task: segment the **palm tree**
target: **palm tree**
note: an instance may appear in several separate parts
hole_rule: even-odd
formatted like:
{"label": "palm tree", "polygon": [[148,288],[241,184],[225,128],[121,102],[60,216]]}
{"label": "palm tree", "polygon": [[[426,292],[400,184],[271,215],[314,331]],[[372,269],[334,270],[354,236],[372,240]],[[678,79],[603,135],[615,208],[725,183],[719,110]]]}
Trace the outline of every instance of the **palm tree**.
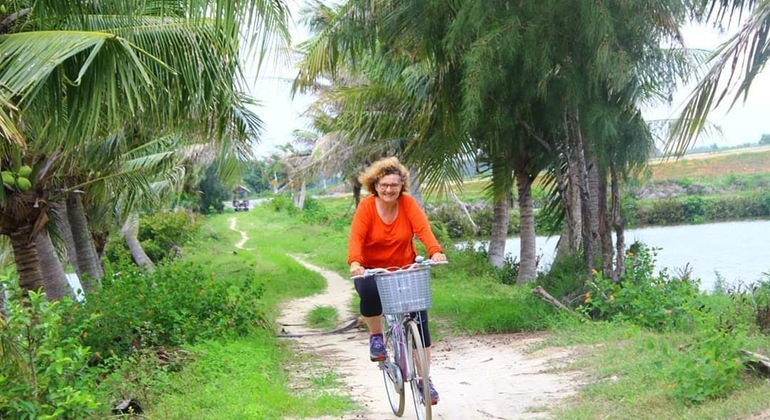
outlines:
{"label": "palm tree", "polygon": [[706,20],[713,20],[717,25],[736,16],[741,16],[747,12],[751,12],[736,34],[720,46],[707,58],[706,63],[710,67],[704,77],[699,81],[685,105],[669,136],[668,151],[678,154],[684,153],[698,136],[707,126],[707,119],[710,112],[732,96],[731,107],[743,96],[744,101],[756,76],[762,71],[770,56],[770,0],[711,0],[709,4]]}
{"label": "palm tree", "polygon": [[327,102],[335,105],[332,130],[319,130],[325,133],[334,133],[355,149],[350,155],[365,160],[374,149],[381,154],[399,154],[420,176],[429,190],[437,190],[461,179],[461,162],[459,150],[467,152],[472,148],[470,138],[463,132],[456,110],[460,101],[454,62],[428,59],[445,56],[442,39],[452,17],[453,3],[444,1],[412,2],[381,1],[375,3],[357,0],[351,0],[336,8],[317,5],[312,20],[319,34],[301,46],[303,57],[295,84],[296,89],[309,89],[317,86],[317,80],[322,77],[339,84],[325,92]]}
{"label": "palm tree", "polygon": [[[145,2],[139,9],[134,1],[84,2],[72,0],[39,0],[32,9],[13,10],[11,22],[1,28],[0,95],[0,129],[10,141],[0,144],[1,167],[16,171],[25,163],[33,168],[29,191],[16,188],[0,189],[0,232],[11,237],[21,285],[26,291],[41,288],[42,278],[32,237],[45,225],[47,203],[51,189],[47,182],[56,178],[66,155],[81,153],[86,143],[99,141],[121,130],[127,123],[141,117],[143,123],[152,126],[185,126],[220,142],[225,140],[233,105],[241,102],[238,87],[241,72],[239,62],[241,32],[246,28],[254,34],[246,49],[249,54],[277,40],[288,38],[285,27],[286,9],[281,1],[191,0],[184,2]],[[73,227],[80,233],[88,233],[88,229]],[[232,13],[237,4],[240,13]]]}

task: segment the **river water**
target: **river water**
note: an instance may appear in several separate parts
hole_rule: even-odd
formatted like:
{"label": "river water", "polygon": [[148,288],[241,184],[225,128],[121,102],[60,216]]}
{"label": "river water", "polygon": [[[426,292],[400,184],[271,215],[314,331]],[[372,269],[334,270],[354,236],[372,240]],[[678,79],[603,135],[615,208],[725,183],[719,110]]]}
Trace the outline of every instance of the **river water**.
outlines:
{"label": "river water", "polygon": [[[702,290],[712,290],[718,274],[728,284],[750,283],[770,278],[762,273],[770,273],[770,220],[745,221],[659,227],[626,230],[625,235],[626,247],[635,241],[640,241],[652,247],[658,248],[656,269],[667,267],[671,273],[678,273],[687,263],[692,269],[692,277],[700,278]],[[537,236],[537,254],[541,256],[540,269],[544,270],[549,267],[554,257],[558,236],[549,237]],[[506,241],[506,252],[518,256],[519,250],[519,237],[512,237]]]}

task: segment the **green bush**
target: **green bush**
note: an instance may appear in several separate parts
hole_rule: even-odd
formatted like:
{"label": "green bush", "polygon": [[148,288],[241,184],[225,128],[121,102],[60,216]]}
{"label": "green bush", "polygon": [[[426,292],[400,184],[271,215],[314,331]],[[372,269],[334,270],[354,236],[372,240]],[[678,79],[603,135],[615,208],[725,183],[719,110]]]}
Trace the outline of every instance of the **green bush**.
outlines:
{"label": "green bush", "polygon": [[709,399],[724,397],[740,385],[744,357],[741,352],[741,347],[745,345],[744,334],[737,330],[729,330],[722,328],[701,333],[701,336],[683,351],[674,355],[667,369],[667,373],[670,379],[667,395],[687,404],[701,403]]}
{"label": "green bush", "polygon": [[200,218],[194,214],[183,212],[159,212],[147,215],[140,216],[140,225],[138,237],[145,251],[154,262],[173,259],[176,255],[175,250],[194,239],[200,227]]}
{"label": "green bush", "polygon": [[[160,212],[152,214],[140,216],[138,238],[144,251],[153,262],[157,263],[176,258],[178,250],[192,240],[198,235],[200,224],[200,215],[185,212]],[[106,259],[113,264],[122,265],[133,262],[133,260],[127,246],[121,237],[117,236],[115,240],[110,240],[105,249]]]}
{"label": "green bush", "polygon": [[478,206],[471,210],[471,214],[479,229],[479,236],[489,236],[491,232],[492,226],[493,215],[493,211],[492,206],[486,205],[484,206]]}
{"label": "green bush", "polygon": [[764,191],[756,194],[756,200],[758,204],[759,211],[761,212],[760,216],[770,216],[770,191]]}
{"label": "green bush", "polygon": [[331,212],[326,209],[321,202],[309,196],[307,196],[305,200],[304,207],[301,212],[302,221],[309,224],[328,224],[332,217]]}
{"label": "green bush", "polygon": [[238,285],[216,277],[201,266],[187,262],[173,262],[159,266],[154,273],[148,274],[133,266],[109,267],[104,279],[102,289],[89,295],[79,318],[89,318],[93,313],[101,316],[86,329],[86,343],[95,351],[97,358],[115,354],[122,357],[137,349],[158,346],[176,346],[200,340],[229,335],[240,335],[259,325],[264,325],[265,318],[260,301],[262,289],[249,282]]}
{"label": "green bush", "polygon": [[628,203],[623,202],[623,215],[629,225],[660,225],[709,221],[743,219],[770,216],[770,192],[763,191],[741,195],[719,196],[689,196],[677,198],[670,198],[648,202],[640,202],[632,200]]}
{"label": "green bush", "polygon": [[558,299],[567,298],[569,300],[576,295],[583,292],[587,270],[584,260],[580,254],[574,253],[554,261],[547,273],[538,277],[538,283],[553,296]]}
{"label": "green bush", "polygon": [[519,269],[520,264],[515,256],[511,256],[511,254],[506,254],[503,261],[503,265],[496,270],[501,282],[508,285],[515,285],[518,277]]}
{"label": "green bush", "polygon": [[291,215],[295,215],[298,211],[295,206],[292,200],[288,195],[284,194],[276,195],[269,202],[271,207],[277,212],[285,212]]}
{"label": "green bush", "polygon": [[30,292],[28,302],[22,303],[17,292],[6,301],[6,318],[0,320],[0,418],[37,419],[76,419],[85,418],[95,413],[99,407],[95,394],[94,377],[89,371],[88,362],[90,355],[89,349],[83,345],[77,332],[87,328],[92,317],[84,317],[75,323],[65,324],[68,313],[75,304],[67,298],[57,302],[47,302],[44,295]]}
{"label": "green bush", "polygon": [[684,215],[685,220],[689,222],[696,222],[702,220],[705,215],[705,201],[702,197],[698,196],[689,196],[685,197],[682,204]]}
{"label": "green bush", "polygon": [[430,220],[440,222],[444,225],[447,235],[451,238],[465,238],[473,236],[473,228],[465,213],[455,205],[449,205],[445,204],[427,210],[428,216]]}
{"label": "green bush", "polygon": [[646,224],[653,224],[658,225],[684,223],[686,220],[685,212],[680,200],[670,198],[657,200],[652,204],[646,216]]}
{"label": "green bush", "polygon": [[601,273],[595,273],[593,278],[587,282],[585,298],[580,310],[592,318],[620,321],[627,321],[637,325],[659,331],[668,331],[692,326],[692,308],[700,302],[701,294],[698,281],[671,277],[664,269],[657,275],[653,274],[655,252],[643,244],[635,243],[627,254],[626,271],[618,283],[604,278]]}

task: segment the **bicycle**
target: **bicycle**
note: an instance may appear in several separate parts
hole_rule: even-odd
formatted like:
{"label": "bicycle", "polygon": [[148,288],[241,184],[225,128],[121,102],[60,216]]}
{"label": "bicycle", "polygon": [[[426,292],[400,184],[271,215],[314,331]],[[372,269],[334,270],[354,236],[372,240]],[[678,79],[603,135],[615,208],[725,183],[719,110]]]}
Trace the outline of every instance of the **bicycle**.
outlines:
{"label": "bicycle", "polygon": [[429,376],[429,363],[418,324],[420,312],[431,308],[430,277],[430,268],[438,263],[418,257],[415,263],[393,269],[367,269],[364,275],[352,278],[360,278],[372,276],[376,282],[382,305],[384,318],[387,324],[384,330],[384,338],[387,355],[386,359],[378,364],[382,372],[389,403],[394,414],[399,417],[403,415],[405,407],[405,382],[410,383],[415,410],[418,420],[430,420],[432,416],[431,396],[428,384]]}

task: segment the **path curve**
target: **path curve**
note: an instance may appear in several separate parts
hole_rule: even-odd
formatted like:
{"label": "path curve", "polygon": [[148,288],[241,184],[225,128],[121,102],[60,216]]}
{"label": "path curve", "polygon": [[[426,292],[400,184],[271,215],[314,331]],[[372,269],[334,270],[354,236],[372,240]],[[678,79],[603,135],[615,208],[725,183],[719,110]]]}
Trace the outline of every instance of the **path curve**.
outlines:
{"label": "path curve", "polygon": [[236,217],[229,217],[229,229],[239,233],[241,236],[241,240],[233,245],[237,248],[245,250],[253,250],[250,248],[243,248],[244,244],[248,241],[249,238],[245,232],[237,229],[236,225],[237,221]]}
{"label": "path curve", "polygon": [[[431,375],[441,395],[441,400],[433,410],[433,418],[449,420],[488,419],[502,420],[550,418],[548,410],[560,404],[564,398],[574,394],[581,384],[580,372],[562,370],[571,362],[571,350],[567,348],[546,348],[533,352],[526,351],[543,340],[543,333],[485,335],[466,337],[447,337],[434,343]],[[313,361],[322,364],[324,369],[334,371],[345,385],[345,390],[361,407],[360,411],[346,415],[342,419],[386,420],[396,418],[390,410],[377,365],[368,360],[368,333],[362,328],[353,328],[338,334],[301,336],[307,333],[319,332],[305,327],[305,315],[317,306],[331,306],[337,309],[341,319],[348,323],[358,315],[350,312],[350,302],[355,292],[351,282],[336,273],[314,265],[297,255],[291,255],[298,263],[324,277],[328,285],[323,293],[282,303],[279,321],[285,333],[301,335],[296,338],[285,338],[295,342],[299,351],[316,356]],[[230,217],[230,229],[240,233],[242,240],[234,245],[241,250],[249,236],[236,228],[236,217]],[[407,393],[404,419],[415,419],[411,396]],[[297,367],[297,375],[307,375],[303,367]],[[315,420],[332,420],[338,417],[323,417]]]}
{"label": "path curve", "polygon": [[[561,370],[571,361],[571,350],[566,348],[546,348],[530,354],[527,349],[542,342],[544,334],[503,334],[466,337],[446,337],[433,344],[432,376],[442,399],[433,411],[433,419],[541,419],[550,418],[547,411],[575,392],[580,385],[580,373]],[[308,336],[290,339],[295,342],[299,351],[317,355],[314,361],[335,372],[352,398],[360,404],[362,410],[340,418],[379,420],[396,418],[390,410],[377,366],[368,360],[368,334],[364,329],[356,328],[339,334]],[[311,264],[299,256],[292,256],[300,264],[324,277],[328,286],[324,293],[283,303],[279,321],[287,333],[311,332],[304,325],[305,314],[317,306],[332,306],[337,308],[341,319],[346,321],[357,316],[350,312],[350,301],[355,293],[351,282],[337,274]],[[415,419],[411,398],[407,393],[405,419]],[[317,420],[331,420],[331,416]]]}

